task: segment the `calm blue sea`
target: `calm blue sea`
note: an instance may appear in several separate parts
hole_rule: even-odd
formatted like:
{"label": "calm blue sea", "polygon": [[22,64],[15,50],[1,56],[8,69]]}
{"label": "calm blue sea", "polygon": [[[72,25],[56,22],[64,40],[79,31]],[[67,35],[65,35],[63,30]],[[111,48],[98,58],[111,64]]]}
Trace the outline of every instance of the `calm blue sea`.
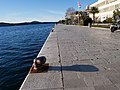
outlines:
{"label": "calm blue sea", "polygon": [[20,87],[28,72],[33,62],[33,60],[38,54],[48,36],[51,30],[54,25],[55,24],[37,24],[35,25],[30,25],[12,26],[0,27],[0,90],[19,90]]}

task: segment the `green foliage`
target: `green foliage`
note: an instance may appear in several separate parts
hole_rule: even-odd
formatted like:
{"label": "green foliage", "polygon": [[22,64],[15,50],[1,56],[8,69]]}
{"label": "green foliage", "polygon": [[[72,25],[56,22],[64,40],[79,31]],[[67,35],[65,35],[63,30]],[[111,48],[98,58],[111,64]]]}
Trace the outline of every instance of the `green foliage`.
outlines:
{"label": "green foliage", "polygon": [[65,20],[59,20],[58,23],[65,24]]}
{"label": "green foliage", "polygon": [[62,23],[62,20],[59,20],[58,23]]}
{"label": "green foliage", "polygon": [[110,28],[110,26],[108,25],[92,25],[92,27],[96,27],[105,28]]}
{"label": "green foliage", "polygon": [[90,9],[90,13],[94,14],[93,15],[93,20],[95,23],[95,13],[99,13],[99,11],[97,7],[91,7]]}
{"label": "green foliage", "polygon": [[99,11],[97,7],[91,7],[90,9],[90,13],[99,13]]}
{"label": "green foliage", "polygon": [[79,13],[78,11],[79,17],[79,24],[82,25],[88,25],[85,23],[89,23],[87,21],[88,18],[87,13],[80,11]]}
{"label": "green foliage", "polygon": [[71,19],[66,18],[65,23],[66,25],[70,25],[72,23]]}
{"label": "green foliage", "polygon": [[102,22],[105,23],[112,23],[113,21],[113,19],[111,18],[107,18],[107,19]]}
{"label": "green foliage", "polygon": [[75,11],[76,10],[72,7],[71,7],[67,9],[65,15],[66,13],[65,17],[67,18],[71,17],[71,14],[72,16]]}
{"label": "green foliage", "polygon": [[112,18],[107,18],[107,19],[102,22],[104,23],[112,23]]}
{"label": "green foliage", "polygon": [[120,21],[120,11],[117,9],[113,11],[113,17],[116,22],[119,18]]}
{"label": "green foliage", "polygon": [[80,25],[84,25],[84,22],[82,18],[80,21]]}

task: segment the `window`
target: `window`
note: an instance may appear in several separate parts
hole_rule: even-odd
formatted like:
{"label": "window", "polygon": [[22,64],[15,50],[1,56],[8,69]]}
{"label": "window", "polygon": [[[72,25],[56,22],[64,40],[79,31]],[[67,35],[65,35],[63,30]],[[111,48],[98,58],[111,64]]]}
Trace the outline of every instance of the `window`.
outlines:
{"label": "window", "polygon": [[104,12],[116,10],[114,8],[114,4],[113,6],[108,7],[100,10],[100,13]]}
{"label": "window", "polygon": [[107,4],[114,2],[119,0],[106,0],[106,4]]}

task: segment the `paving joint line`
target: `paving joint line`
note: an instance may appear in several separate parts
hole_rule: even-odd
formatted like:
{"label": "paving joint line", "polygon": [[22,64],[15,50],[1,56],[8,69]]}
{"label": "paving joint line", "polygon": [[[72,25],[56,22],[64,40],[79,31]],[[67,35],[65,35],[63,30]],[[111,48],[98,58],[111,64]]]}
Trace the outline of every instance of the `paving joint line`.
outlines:
{"label": "paving joint line", "polygon": [[59,58],[59,62],[61,67],[61,71],[62,81],[63,90],[64,90],[64,79],[63,81],[64,77],[63,79],[63,73],[62,64],[61,60],[60,49],[58,41],[58,34],[57,36],[57,40],[58,52],[59,56],[58,54]]}

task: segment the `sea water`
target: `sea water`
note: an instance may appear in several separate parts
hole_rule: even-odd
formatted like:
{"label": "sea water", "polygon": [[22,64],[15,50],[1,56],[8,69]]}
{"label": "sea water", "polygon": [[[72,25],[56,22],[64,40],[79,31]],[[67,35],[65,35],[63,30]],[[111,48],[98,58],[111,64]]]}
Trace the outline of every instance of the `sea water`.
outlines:
{"label": "sea water", "polygon": [[43,45],[49,34],[51,30],[54,25],[55,24],[35,24],[33,25],[26,25],[14,26],[10,26],[0,27],[0,90],[19,90],[20,87],[23,81],[28,73],[31,66],[32,66],[33,60],[37,56]]}

